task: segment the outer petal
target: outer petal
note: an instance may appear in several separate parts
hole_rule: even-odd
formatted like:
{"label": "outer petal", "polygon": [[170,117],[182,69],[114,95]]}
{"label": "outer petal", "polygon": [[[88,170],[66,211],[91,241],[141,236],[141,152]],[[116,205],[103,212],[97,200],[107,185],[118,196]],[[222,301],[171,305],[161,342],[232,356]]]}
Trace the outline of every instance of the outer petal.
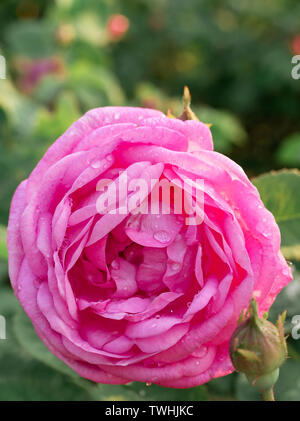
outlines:
{"label": "outer petal", "polygon": [[20,223],[20,219],[23,212],[26,206],[26,187],[27,181],[25,180],[20,184],[15,193],[11,203],[10,213],[7,232],[7,242],[9,257],[9,274],[12,285],[15,290],[17,287],[18,276],[22,262],[24,257],[24,253],[21,236],[20,230],[21,228]]}

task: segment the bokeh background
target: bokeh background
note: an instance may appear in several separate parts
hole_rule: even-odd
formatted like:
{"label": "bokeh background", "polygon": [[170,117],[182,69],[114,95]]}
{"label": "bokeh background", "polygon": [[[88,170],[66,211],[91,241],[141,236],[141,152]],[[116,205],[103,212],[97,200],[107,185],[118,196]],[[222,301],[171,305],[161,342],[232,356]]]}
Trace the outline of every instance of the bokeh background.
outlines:
{"label": "bokeh background", "polygon": [[[151,107],[178,115],[181,110],[181,95],[185,84],[191,89],[193,109],[201,120],[211,124],[216,150],[229,156],[240,164],[251,178],[274,169],[300,167],[300,81],[291,77],[291,57],[300,53],[300,4],[298,0],[151,0],[6,0],[0,2],[0,54],[6,58],[6,78],[0,82],[0,314],[6,317],[6,340],[0,340],[0,400],[88,400],[92,399],[129,400],[250,400],[259,398],[241,375],[236,373],[203,386],[187,390],[175,390],[137,384],[126,386],[98,386],[81,379],[49,353],[37,338],[13,295],[8,281],[5,233],[11,197],[19,182],[27,177],[45,151],[68,126],[90,108],[108,105],[129,105]],[[278,400],[300,400],[300,340],[289,338],[290,358],[282,369],[275,391]],[[300,312],[300,288],[299,263],[294,255],[295,280],[281,293],[271,311],[271,319],[286,308],[288,312],[287,332],[292,328],[291,317]]]}

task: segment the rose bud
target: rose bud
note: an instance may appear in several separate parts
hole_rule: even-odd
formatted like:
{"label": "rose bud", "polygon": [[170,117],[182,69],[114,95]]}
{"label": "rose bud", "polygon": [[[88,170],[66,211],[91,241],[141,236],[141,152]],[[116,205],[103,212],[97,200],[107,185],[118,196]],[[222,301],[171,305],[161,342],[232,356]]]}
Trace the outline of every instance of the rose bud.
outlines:
{"label": "rose bud", "polygon": [[255,299],[251,299],[249,310],[249,317],[245,320],[241,322],[232,335],[229,348],[232,362],[237,371],[243,372],[251,383],[255,387],[262,392],[272,389],[279,375],[279,367],[283,364],[287,357],[287,348],[284,333],[283,326],[285,318],[285,313],[279,316],[276,326],[266,319],[266,317],[261,318],[258,316],[257,303]]}

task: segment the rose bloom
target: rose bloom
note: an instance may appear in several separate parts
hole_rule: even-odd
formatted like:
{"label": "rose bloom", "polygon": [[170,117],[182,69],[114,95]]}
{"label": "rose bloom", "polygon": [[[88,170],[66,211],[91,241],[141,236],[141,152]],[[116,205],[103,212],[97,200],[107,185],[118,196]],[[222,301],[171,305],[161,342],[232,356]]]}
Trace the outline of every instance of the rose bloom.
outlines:
{"label": "rose bloom", "polygon": [[[69,128],[50,148],[27,179],[20,184],[12,200],[8,230],[9,274],[15,293],[41,339],[50,351],[81,375],[95,382],[110,384],[123,384],[133,381],[149,382],[168,387],[181,388],[196,386],[233,371],[228,350],[230,338],[242,310],[247,307],[252,296],[257,299],[260,313],[267,311],[279,292],[291,279],[291,271],[280,252],[280,233],[273,216],[264,206],[256,189],[239,166],[227,157],[214,151],[210,129],[200,121],[182,121],[149,109],[124,107],[104,107],[89,111]],[[171,211],[167,214],[113,212],[100,214],[97,210],[97,201],[102,193],[96,186],[104,179],[117,180],[126,171],[129,179],[143,179],[149,186],[151,180],[188,180],[203,192],[202,224],[187,224],[183,215],[174,213],[175,199],[171,196]],[[130,196],[130,192],[123,190],[121,194]]]}

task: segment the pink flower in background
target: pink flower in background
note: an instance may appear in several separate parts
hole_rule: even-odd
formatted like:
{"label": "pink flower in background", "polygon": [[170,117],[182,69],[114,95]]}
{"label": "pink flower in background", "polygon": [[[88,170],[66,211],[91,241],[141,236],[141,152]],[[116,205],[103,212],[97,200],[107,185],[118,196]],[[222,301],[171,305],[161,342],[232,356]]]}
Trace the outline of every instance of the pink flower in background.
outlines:
{"label": "pink flower in background", "polygon": [[117,40],[121,39],[126,33],[128,31],[130,23],[127,17],[121,14],[113,14],[115,15],[111,15],[107,22],[107,26],[108,32],[112,39]]}
{"label": "pink flower in background", "polygon": [[295,54],[300,54],[300,34],[296,34],[298,35],[295,35],[293,39],[292,38],[291,46],[292,52]]}
{"label": "pink flower in background", "polygon": [[[267,311],[278,293],[291,279],[291,272],[280,252],[280,233],[273,216],[263,205],[256,189],[239,166],[224,155],[214,152],[210,129],[199,121],[186,121],[170,118],[155,110],[124,107],[106,107],[89,111],[69,128],[51,147],[28,178],[18,188],[12,201],[8,230],[9,270],[12,285],[19,300],[41,339],[52,352],[82,376],[99,383],[119,384],[135,381],[150,382],[169,387],[184,388],[195,386],[233,371],[228,352],[229,341],[242,309],[247,307],[252,296],[257,299],[260,313]],[[200,225],[187,225],[183,216],[172,211],[168,214],[111,213],[99,214],[96,204],[100,194],[96,187],[102,179],[115,180],[123,174],[125,169],[130,179],[143,179],[149,186],[152,179],[164,180],[187,179],[198,188],[197,179],[203,179],[204,214]],[[171,210],[175,205],[175,198],[171,196]]]}
{"label": "pink flower in background", "polygon": [[61,58],[53,56],[47,58],[36,60],[32,60],[24,58],[19,58],[15,60],[15,66],[19,74],[18,84],[20,88],[23,92],[27,94],[31,94],[34,90],[38,83],[46,76],[50,74],[54,74],[60,76],[64,75],[64,64]]}

